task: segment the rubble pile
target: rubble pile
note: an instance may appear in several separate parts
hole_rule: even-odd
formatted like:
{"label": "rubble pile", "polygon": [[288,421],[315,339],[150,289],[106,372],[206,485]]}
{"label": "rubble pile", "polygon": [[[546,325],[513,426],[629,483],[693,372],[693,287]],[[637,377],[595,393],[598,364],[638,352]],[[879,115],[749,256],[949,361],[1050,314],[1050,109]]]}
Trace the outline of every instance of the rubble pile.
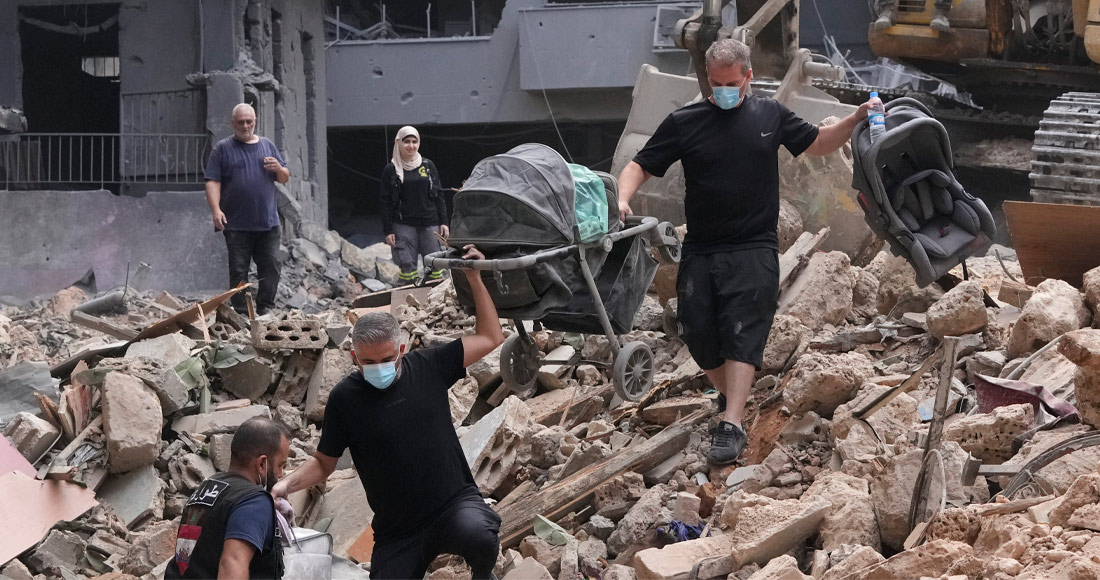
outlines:
{"label": "rubble pile", "polygon": [[[818,252],[790,231],[780,306],[746,414],[749,443],[739,465],[718,468],[706,462],[718,396],[667,321],[676,306],[648,295],[624,341],[643,341],[654,353],[654,387],[640,402],[623,401],[615,391],[608,339],[526,327],[547,360],[529,392],[513,392],[501,379],[501,348],[469,368],[467,377],[450,388],[451,416],[476,482],[502,518],[497,576],[503,579],[670,579],[1100,578],[1100,452],[1087,433],[1100,424],[1100,329],[1100,268],[1087,274],[1082,291],[1054,279],[1036,285],[1018,307],[1000,299],[1002,282],[1020,274],[1018,262],[993,256],[968,260],[969,281],[918,289],[909,264],[883,251],[862,269],[841,252]],[[9,578],[157,578],[170,556],[183,503],[204,478],[228,467],[230,439],[237,425],[256,415],[276,418],[293,432],[288,472],[315,452],[328,393],[351,369],[347,335],[356,317],[379,307],[397,314],[411,349],[440,345],[472,330],[475,320],[459,306],[449,280],[430,288],[385,290],[393,265],[379,248],[359,249],[326,232],[305,232],[291,242],[281,317],[249,321],[227,307],[228,294],[194,305],[163,293],[131,293],[108,311],[81,312],[89,297],[75,287],[43,302],[0,310],[0,424],[18,459],[1,453],[0,502],[32,503],[48,522],[13,534],[0,553],[0,574]],[[300,525],[328,532],[349,576],[369,570],[372,514],[349,457],[323,486],[291,496]],[[3,493],[39,478],[96,507],[73,513]],[[429,571],[433,580],[469,579],[469,568],[457,557],[440,557]]]}

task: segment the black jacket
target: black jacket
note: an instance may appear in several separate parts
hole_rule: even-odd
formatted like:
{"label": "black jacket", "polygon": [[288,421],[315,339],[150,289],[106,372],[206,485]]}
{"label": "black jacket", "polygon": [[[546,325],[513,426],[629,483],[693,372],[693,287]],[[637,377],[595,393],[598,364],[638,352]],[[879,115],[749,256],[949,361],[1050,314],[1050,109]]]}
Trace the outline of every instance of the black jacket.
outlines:
{"label": "black jacket", "polygon": [[446,202],[441,192],[440,178],[433,162],[425,158],[419,168],[409,171],[404,171],[404,181],[398,180],[394,164],[388,162],[382,172],[380,196],[384,234],[393,234],[393,223],[415,226],[434,226],[447,225]]}

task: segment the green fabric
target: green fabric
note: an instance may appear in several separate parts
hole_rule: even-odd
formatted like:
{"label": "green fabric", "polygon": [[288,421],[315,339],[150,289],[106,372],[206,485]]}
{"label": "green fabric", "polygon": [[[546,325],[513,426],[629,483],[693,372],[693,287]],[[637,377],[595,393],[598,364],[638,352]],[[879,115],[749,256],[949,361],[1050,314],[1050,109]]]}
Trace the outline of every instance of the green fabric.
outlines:
{"label": "green fabric", "polygon": [[580,236],[580,242],[591,242],[596,240],[607,233],[607,217],[608,213],[607,198],[604,184],[600,177],[584,166],[569,163],[575,186],[575,218]]}

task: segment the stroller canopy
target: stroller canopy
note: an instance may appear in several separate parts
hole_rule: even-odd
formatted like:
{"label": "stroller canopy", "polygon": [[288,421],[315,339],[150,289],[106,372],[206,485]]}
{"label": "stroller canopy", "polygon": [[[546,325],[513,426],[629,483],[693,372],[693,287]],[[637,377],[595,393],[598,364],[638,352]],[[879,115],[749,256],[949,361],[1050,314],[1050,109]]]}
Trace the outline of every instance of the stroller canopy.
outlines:
{"label": "stroller canopy", "polygon": [[505,153],[484,159],[475,166],[460,192],[455,196],[451,244],[476,243],[484,245],[516,245],[556,246],[574,244],[575,204],[574,181],[568,164],[556,151],[542,144],[531,143],[518,146]]}

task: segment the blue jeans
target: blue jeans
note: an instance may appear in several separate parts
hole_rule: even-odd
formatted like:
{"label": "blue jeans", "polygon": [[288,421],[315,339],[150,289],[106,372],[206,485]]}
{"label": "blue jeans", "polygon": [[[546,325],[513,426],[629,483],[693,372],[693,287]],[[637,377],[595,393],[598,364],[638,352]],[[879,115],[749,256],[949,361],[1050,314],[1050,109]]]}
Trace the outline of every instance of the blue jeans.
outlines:
{"label": "blue jeans", "polygon": [[[247,281],[251,262],[255,262],[257,268],[258,288],[256,295],[257,310],[264,311],[274,306],[277,289],[280,277],[280,266],[277,260],[277,252],[280,242],[280,228],[276,227],[267,231],[247,231],[225,230],[224,234],[228,253],[229,279],[231,288],[236,287],[239,283]],[[243,293],[237,293],[231,300],[233,308],[241,312],[247,308]]]}

